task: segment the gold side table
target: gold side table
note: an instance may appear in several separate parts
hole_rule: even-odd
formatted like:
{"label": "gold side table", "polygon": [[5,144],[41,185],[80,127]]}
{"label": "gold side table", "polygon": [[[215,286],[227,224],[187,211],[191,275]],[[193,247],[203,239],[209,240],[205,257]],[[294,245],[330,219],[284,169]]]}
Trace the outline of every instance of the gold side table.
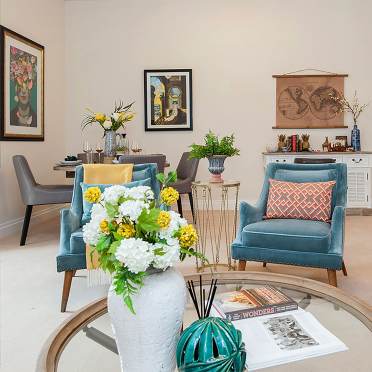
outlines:
{"label": "gold side table", "polygon": [[[236,270],[236,263],[232,261],[231,252],[231,244],[236,235],[237,221],[238,198],[240,183],[239,181],[224,181],[220,183],[214,183],[197,181],[192,183],[192,189],[194,213],[194,223],[198,233],[199,238],[196,247],[197,251],[207,257],[209,263],[203,263],[200,259],[196,259],[197,271],[203,271],[207,266],[216,271],[220,267],[227,267],[228,270]],[[227,262],[220,262],[226,258],[221,256],[221,253],[226,256]]]}

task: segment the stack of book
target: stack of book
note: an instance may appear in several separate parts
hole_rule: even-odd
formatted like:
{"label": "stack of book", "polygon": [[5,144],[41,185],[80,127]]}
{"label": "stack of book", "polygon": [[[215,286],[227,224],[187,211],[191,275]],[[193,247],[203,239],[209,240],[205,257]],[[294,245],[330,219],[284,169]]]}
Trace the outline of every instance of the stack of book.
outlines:
{"label": "stack of book", "polygon": [[255,288],[243,288],[237,291],[217,294],[213,303],[211,315],[228,319],[234,322],[235,327],[241,331],[247,354],[247,367],[250,371],[332,353],[347,350],[346,346],[335,336],[322,326],[312,314],[298,307],[296,302],[277,288],[270,286]]}

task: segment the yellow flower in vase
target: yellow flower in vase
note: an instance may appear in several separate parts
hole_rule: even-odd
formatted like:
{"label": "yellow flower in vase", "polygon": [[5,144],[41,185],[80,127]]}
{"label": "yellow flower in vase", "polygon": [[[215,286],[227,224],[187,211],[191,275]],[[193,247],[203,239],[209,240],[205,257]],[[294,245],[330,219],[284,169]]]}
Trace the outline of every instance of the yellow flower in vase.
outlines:
{"label": "yellow flower in vase", "polygon": [[95,120],[101,123],[103,123],[106,119],[106,118],[105,114],[101,113],[95,113]]}
{"label": "yellow flower in vase", "polygon": [[163,189],[160,194],[162,203],[168,206],[170,206],[176,203],[179,198],[179,193],[174,188],[170,187],[167,187]]}
{"label": "yellow flower in vase", "polygon": [[189,248],[197,242],[198,236],[196,231],[192,224],[191,226],[191,224],[181,227],[178,233],[180,245],[183,248]]}
{"label": "yellow flower in vase", "polygon": [[170,213],[165,211],[161,211],[159,214],[157,221],[158,225],[162,228],[167,228],[169,225],[171,220]]}
{"label": "yellow flower in vase", "polygon": [[105,234],[109,234],[110,233],[109,224],[107,220],[105,219],[101,221],[99,226],[100,226],[101,231]]}
{"label": "yellow flower in vase", "polygon": [[135,229],[133,225],[129,224],[120,224],[118,229],[116,233],[124,238],[128,239],[135,236]]}
{"label": "yellow flower in vase", "polygon": [[101,196],[101,189],[100,191],[99,187],[89,187],[84,193],[84,199],[90,203],[97,203],[99,200]]}

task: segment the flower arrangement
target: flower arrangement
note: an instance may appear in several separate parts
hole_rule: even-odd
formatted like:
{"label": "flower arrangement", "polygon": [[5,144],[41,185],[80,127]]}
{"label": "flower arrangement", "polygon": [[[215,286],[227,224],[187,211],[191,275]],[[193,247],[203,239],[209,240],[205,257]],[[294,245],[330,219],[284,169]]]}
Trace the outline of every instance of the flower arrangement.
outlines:
{"label": "flower arrangement", "polygon": [[174,265],[187,256],[196,256],[202,259],[204,258],[191,247],[196,243],[198,237],[194,227],[190,224],[176,212],[167,210],[169,206],[175,203],[179,196],[177,191],[168,185],[177,179],[176,172],[170,172],[167,177],[162,174],[157,175],[158,180],[163,184],[159,200],[154,200],[154,194],[150,187],[142,186],[130,188],[120,185],[116,185],[106,188],[102,193],[98,187],[91,187],[86,190],[84,197],[88,202],[93,203],[90,222],[83,226],[84,241],[99,255],[99,267],[113,275],[113,287],[118,295],[122,295],[125,303],[131,312],[135,314],[132,298],[142,287],[148,269],[152,268],[164,270]]}
{"label": "flower arrangement", "polygon": [[96,123],[100,125],[105,131],[116,131],[121,128],[125,128],[126,123],[133,120],[135,115],[131,110],[134,103],[133,101],[130,105],[125,105],[121,100],[117,105],[115,102],[114,111],[109,115],[99,112],[94,112],[88,109],[88,111],[85,116],[82,122],[82,126],[83,130],[86,126]]}
{"label": "flower arrangement", "polygon": [[337,96],[331,95],[331,99],[335,101],[337,104],[338,108],[338,112],[348,112],[352,114],[354,124],[357,125],[357,122],[360,115],[365,109],[369,104],[369,103],[364,104],[360,104],[359,100],[357,96],[357,92],[355,90],[354,96],[352,100],[348,100],[343,96]]}
{"label": "flower arrangement", "polygon": [[229,157],[239,155],[239,149],[234,146],[235,138],[233,134],[229,136],[225,136],[220,139],[219,140],[218,136],[211,131],[209,131],[204,138],[204,145],[193,144],[191,145],[190,158],[199,158],[197,159],[208,158],[217,155],[223,155]]}
{"label": "flower arrangement", "polygon": [[[15,82],[16,86],[16,90],[18,88],[26,89],[30,91],[33,87],[33,83],[36,79],[37,73],[37,61],[36,57],[13,46],[10,49],[11,54],[10,71],[10,79]],[[16,95],[14,100],[18,101],[18,97]]]}

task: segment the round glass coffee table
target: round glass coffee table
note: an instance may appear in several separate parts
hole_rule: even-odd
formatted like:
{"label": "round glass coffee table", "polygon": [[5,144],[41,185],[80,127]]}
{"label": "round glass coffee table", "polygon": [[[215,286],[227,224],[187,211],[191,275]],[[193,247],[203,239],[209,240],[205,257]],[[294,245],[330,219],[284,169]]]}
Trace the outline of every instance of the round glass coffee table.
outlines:
{"label": "round glass coffee table", "polygon": [[[348,371],[371,372],[372,360],[372,308],[358,299],[349,296],[341,290],[322,283],[298,277],[267,273],[243,272],[228,272],[224,273],[214,273],[213,278],[218,278],[218,292],[229,292],[238,289],[242,286],[251,287],[266,285],[272,285],[278,288],[298,302],[299,306],[314,315],[320,323],[343,342],[349,350],[312,358],[263,369],[267,371],[279,372],[304,371],[313,371],[332,372],[340,370]],[[46,343],[39,357],[36,372],[99,372],[103,371],[120,372],[120,365],[107,311],[106,299],[101,299],[90,304],[78,311],[62,324],[50,337]],[[184,320],[185,328],[193,321],[197,319],[196,313],[189,298]],[[211,273],[202,273],[203,284],[208,285],[212,277]],[[199,280],[199,274],[185,275],[186,280],[192,279],[197,284]],[[245,347],[249,348],[249,340]]]}

